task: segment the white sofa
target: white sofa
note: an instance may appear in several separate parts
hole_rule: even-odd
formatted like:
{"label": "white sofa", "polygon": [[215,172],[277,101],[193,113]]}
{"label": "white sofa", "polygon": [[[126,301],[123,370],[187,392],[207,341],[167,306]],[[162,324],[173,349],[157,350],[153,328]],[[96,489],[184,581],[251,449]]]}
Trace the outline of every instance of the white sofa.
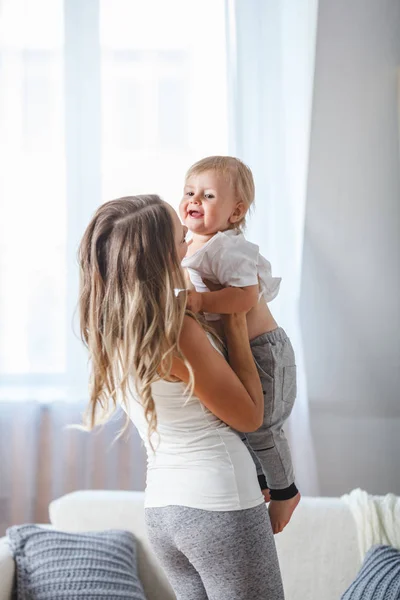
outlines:
{"label": "white sofa", "polygon": [[[355,523],[348,506],[338,498],[303,498],[289,525],[281,534],[275,537],[280,561],[286,596],[286,600],[339,600],[341,595],[357,574],[360,564]],[[149,546],[145,531],[143,515],[143,492],[111,491],[79,491],[66,495],[51,503],[49,510],[51,524],[57,529],[72,532],[102,530],[110,528],[131,530],[138,539],[139,545],[138,559],[140,575],[148,600],[174,600],[174,595]],[[14,563],[5,537],[0,542],[0,600],[11,600],[11,590],[14,573]]]}

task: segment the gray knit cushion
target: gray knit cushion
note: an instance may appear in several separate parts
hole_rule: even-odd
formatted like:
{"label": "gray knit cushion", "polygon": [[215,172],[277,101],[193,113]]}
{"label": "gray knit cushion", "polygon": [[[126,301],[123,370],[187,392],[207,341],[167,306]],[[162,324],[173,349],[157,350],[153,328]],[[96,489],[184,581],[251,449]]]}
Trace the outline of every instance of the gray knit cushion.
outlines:
{"label": "gray knit cushion", "polygon": [[23,525],[9,528],[7,533],[16,564],[16,596],[18,600],[145,600],[144,592],[137,575],[136,556],[136,540],[130,532],[113,530],[101,532],[77,533],[67,533],[44,528],[34,525]]}
{"label": "gray knit cushion", "polygon": [[400,552],[392,547],[382,545],[371,548],[365,558],[360,571],[355,580],[344,594],[341,600],[400,600]]}

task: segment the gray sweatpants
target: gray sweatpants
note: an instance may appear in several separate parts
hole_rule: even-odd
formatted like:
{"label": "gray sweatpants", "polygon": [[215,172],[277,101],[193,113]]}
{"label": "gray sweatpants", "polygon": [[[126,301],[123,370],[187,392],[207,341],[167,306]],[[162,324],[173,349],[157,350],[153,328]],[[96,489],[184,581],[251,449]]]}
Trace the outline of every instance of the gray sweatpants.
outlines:
{"label": "gray sweatpants", "polygon": [[289,445],[282,426],[291,413],[296,396],[296,376],[295,355],[290,341],[282,327],[254,338],[250,343],[253,355],[261,380],[264,396],[264,418],[262,426],[256,431],[242,435],[242,439],[249,448],[257,468],[258,475],[264,474],[269,488],[273,490],[285,490],[294,484],[294,473]]}
{"label": "gray sweatpants", "polygon": [[250,509],[224,512],[203,510],[181,506],[170,506],[159,508],[149,508],[145,510],[146,526],[150,542],[170,582],[178,600],[285,600],[276,549],[266,505],[262,505]]}

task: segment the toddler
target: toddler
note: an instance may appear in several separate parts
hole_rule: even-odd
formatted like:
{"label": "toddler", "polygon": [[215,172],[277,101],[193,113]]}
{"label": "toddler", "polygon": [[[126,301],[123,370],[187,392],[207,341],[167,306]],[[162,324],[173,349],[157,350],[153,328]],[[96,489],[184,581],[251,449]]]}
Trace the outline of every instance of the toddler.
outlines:
{"label": "toddler", "polygon": [[222,334],[220,314],[247,312],[248,331],[253,355],[261,380],[265,402],[263,425],[255,432],[242,434],[242,438],[248,447],[256,465],[259,482],[269,507],[273,533],[279,533],[287,524],[300,499],[300,495],[295,484],[290,449],[282,427],[292,410],[296,394],[296,369],[293,348],[285,332],[278,326],[267,305],[278,295],[281,280],[271,276],[271,265],[259,252],[258,246],[246,240],[242,232],[246,215],[254,201],[254,182],[250,169],[238,159],[231,157],[215,156],[206,158],[194,164],[186,174],[184,193],[180,206],[181,218],[192,234],[187,253],[182,264],[187,270],[193,289],[188,292],[188,307],[194,312],[203,312],[207,320]]}

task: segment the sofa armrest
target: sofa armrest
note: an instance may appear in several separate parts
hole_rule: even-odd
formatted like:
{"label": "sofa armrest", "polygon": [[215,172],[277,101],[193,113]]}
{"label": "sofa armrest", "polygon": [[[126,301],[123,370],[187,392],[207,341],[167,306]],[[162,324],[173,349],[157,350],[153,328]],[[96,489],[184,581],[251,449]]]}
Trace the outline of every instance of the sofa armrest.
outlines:
{"label": "sofa armrest", "polygon": [[138,571],[146,596],[150,600],[174,600],[175,596],[153,552],[147,537],[144,516],[144,492],[120,491],[88,490],[72,492],[52,502],[49,507],[50,520],[55,529],[71,532],[90,531],[99,531],[107,529],[121,529],[130,531],[135,535],[138,546]]}
{"label": "sofa armrest", "polygon": [[15,566],[11,551],[9,547],[7,537],[0,538],[0,600],[11,600],[15,568]]}

